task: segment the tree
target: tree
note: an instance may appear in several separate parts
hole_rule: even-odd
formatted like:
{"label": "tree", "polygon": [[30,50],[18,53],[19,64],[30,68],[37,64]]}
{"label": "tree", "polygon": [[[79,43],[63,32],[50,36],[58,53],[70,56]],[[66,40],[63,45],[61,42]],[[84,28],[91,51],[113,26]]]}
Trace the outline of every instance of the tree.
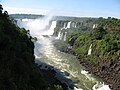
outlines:
{"label": "tree", "polygon": [[99,40],[103,38],[103,37],[106,33],[106,32],[104,28],[100,26],[100,27],[93,29],[91,33],[92,39],[96,39]]}
{"label": "tree", "polygon": [[9,16],[7,11],[4,11],[4,16],[8,17]]}
{"label": "tree", "polygon": [[0,16],[2,13],[3,8],[1,4],[0,5]]}

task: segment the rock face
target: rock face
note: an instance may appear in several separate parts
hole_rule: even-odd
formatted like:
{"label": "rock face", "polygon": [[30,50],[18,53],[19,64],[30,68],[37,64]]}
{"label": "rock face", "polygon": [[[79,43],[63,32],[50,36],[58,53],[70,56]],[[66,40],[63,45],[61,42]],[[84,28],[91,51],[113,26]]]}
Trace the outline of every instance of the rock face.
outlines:
{"label": "rock face", "polygon": [[102,78],[105,82],[109,84],[111,89],[114,90],[119,90],[120,88],[120,75],[119,77],[120,73],[120,64],[114,62],[114,63],[110,61],[108,62],[110,63],[106,62],[101,62],[102,66],[101,64],[100,67],[98,67],[89,63],[89,62],[82,60],[80,60],[80,64],[81,64],[87,68],[87,70],[90,70],[88,71]]}

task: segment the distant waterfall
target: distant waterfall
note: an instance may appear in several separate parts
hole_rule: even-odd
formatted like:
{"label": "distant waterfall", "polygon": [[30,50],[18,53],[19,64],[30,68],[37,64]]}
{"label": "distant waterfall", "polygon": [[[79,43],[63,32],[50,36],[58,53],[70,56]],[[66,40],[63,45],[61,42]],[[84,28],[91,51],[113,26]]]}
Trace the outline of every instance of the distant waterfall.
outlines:
{"label": "distant waterfall", "polygon": [[17,21],[17,24],[21,27],[23,27],[30,30],[30,34],[33,36],[46,35],[53,35],[54,31],[55,26],[56,28],[57,21],[52,21],[52,16],[47,16],[37,19],[22,19]]}
{"label": "distant waterfall", "polygon": [[52,23],[49,29],[46,34],[49,35],[53,35],[54,31],[55,26],[56,27],[57,22],[56,21],[52,21]]}
{"label": "distant waterfall", "polygon": [[65,32],[64,39],[62,40],[66,41],[67,32]]}
{"label": "distant waterfall", "polygon": [[91,44],[88,51],[88,55],[91,55],[92,49],[92,44]]}
{"label": "distant waterfall", "polygon": [[71,28],[76,28],[77,22],[71,22],[70,28],[73,27]]}
{"label": "distant waterfall", "polygon": [[70,28],[71,22],[72,21],[68,22],[66,29]]}
{"label": "distant waterfall", "polygon": [[61,35],[61,30],[58,34],[58,37],[57,35],[56,39],[60,39]]}
{"label": "distant waterfall", "polygon": [[62,40],[63,38],[63,32],[60,34],[60,38],[58,39]]}
{"label": "distant waterfall", "polygon": [[59,35],[55,38],[61,40],[66,41],[67,33],[68,32],[61,32],[61,31],[57,34]]}
{"label": "distant waterfall", "polygon": [[74,28],[78,27],[77,26],[77,23],[76,21]]}
{"label": "distant waterfall", "polygon": [[66,27],[66,23],[64,23],[64,25],[63,29],[67,28]]}
{"label": "distant waterfall", "polygon": [[93,25],[93,29],[96,28],[97,28],[97,26],[99,25],[95,24]]}
{"label": "distant waterfall", "polygon": [[64,23],[63,28],[62,26],[61,30],[70,28],[71,26],[71,21],[67,23]]}
{"label": "distant waterfall", "polygon": [[66,23],[64,23],[63,28],[62,26],[61,30],[66,29]]}

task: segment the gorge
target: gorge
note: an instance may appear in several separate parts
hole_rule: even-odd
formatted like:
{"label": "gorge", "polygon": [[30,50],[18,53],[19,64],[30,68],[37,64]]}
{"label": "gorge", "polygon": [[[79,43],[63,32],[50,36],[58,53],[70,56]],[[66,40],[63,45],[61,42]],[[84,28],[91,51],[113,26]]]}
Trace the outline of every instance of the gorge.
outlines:
{"label": "gorge", "polygon": [[[57,50],[53,43],[54,40],[60,40],[60,42],[68,42],[70,47],[74,47],[74,43],[78,35],[76,35],[70,39],[69,35],[74,33],[75,32],[83,32],[83,30],[90,30],[91,29],[97,28],[97,26],[95,26],[93,22],[85,23],[81,23],[82,19],[80,22],[78,20],[77,22],[73,21],[54,21],[56,20],[52,21],[52,22],[48,20],[47,24],[46,21],[43,21],[42,24],[44,23],[44,27],[43,25],[41,26],[45,28],[40,29],[41,23],[39,23],[39,26],[35,26],[35,28],[31,28],[33,24],[33,26],[38,24],[38,23],[34,24],[36,23],[32,24],[29,28],[27,25],[32,22],[26,22],[27,24],[24,24],[26,29],[30,29],[32,32],[31,34],[37,37],[38,39],[37,43],[38,43],[37,47],[35,49],[35,55],[37,59],[43,62],[48,64],[49,65],[53,66],[61,70],[61,74],[63,72],[68,72],[70,75],[64,77],[70,78],[73,81],[75,86],[74,89],[79,88],[77,89],[83,90],[87,90],[91,89],[96,90],[110,90],[109,86],[104,84],[102,80],[92,74],[88,73],[84,67],[79,64],[79,60],[75,59],[77,58],[73,56],[59,51],[60,50]],[[89,56],[87,57],[90,57],[93,52],[94,48],[91,52],[91,50],[93,46],[92,44],[88,44],[90,45],[86,47],[89,47],[87,51]],[[51,22],[50,26],[49,27],[48,22]],[[50,31],[51,30],[49,28],[55,29]],[[45,33],[43,33],[43,30],[45,30]],[[76,53],[76,55],[81,55],[77,53]],[[36,28],[39,28],[37,31]],[[25,23],[25,22],[21,22],[21,23]],[[39,19],[37,20],[42,20],[40,19]],[[82,30],[78,30],[81,29],[83,29]],[[40,54],[40,55],[38,54],[39,52]],[[92,43],[91,40],[90,42]],[[92,57],[91,59],[93,59]],[[88,68],[90,68],[89,66]],[[100,83],[101,82],[103,83]]]}

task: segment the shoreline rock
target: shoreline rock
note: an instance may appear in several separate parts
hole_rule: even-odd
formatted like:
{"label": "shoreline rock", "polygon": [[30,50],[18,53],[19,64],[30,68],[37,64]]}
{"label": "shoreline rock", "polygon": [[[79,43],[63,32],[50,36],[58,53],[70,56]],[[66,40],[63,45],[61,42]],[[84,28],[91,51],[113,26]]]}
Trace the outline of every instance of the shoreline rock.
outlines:
{"label": "shoreline rock", "polygon": [[46,77],[50,79],[47,81],[51,82],[55,82],[61,85],[63,89],[64,90],[69,90],[69,87],[71,90],[74,88],[73,81],[71,79],[65,78],[70,75],[69,74],[67,71],[60,70],[55,68],[56,67],[51,66],[39,61],[39,60],[36,59],[36,63],[40,71],[45,74]]}
{"label": "shoreline rock", "polygon": [[[119,77],[120,73],[116,73],[118,72],[117,71],[113,71],[114,70],[116,69],[114,67],[113,70],[111,70],[111,67],[109,68],[102,67],[102,68],[99,67],[94,65],[89,62],[85,60],[81,60],[79,59],[80,64],[86,68],[88,70],[86,71],[90,71],[88,72],[94,74],[97,76],[103,79],[103,81],[109,85],[111,89],[112,90],[120,90],[120,75]],[[117,63],[115,63],[111,66],[113,66]],[[120,72],[120,68],[119,71]]]}

